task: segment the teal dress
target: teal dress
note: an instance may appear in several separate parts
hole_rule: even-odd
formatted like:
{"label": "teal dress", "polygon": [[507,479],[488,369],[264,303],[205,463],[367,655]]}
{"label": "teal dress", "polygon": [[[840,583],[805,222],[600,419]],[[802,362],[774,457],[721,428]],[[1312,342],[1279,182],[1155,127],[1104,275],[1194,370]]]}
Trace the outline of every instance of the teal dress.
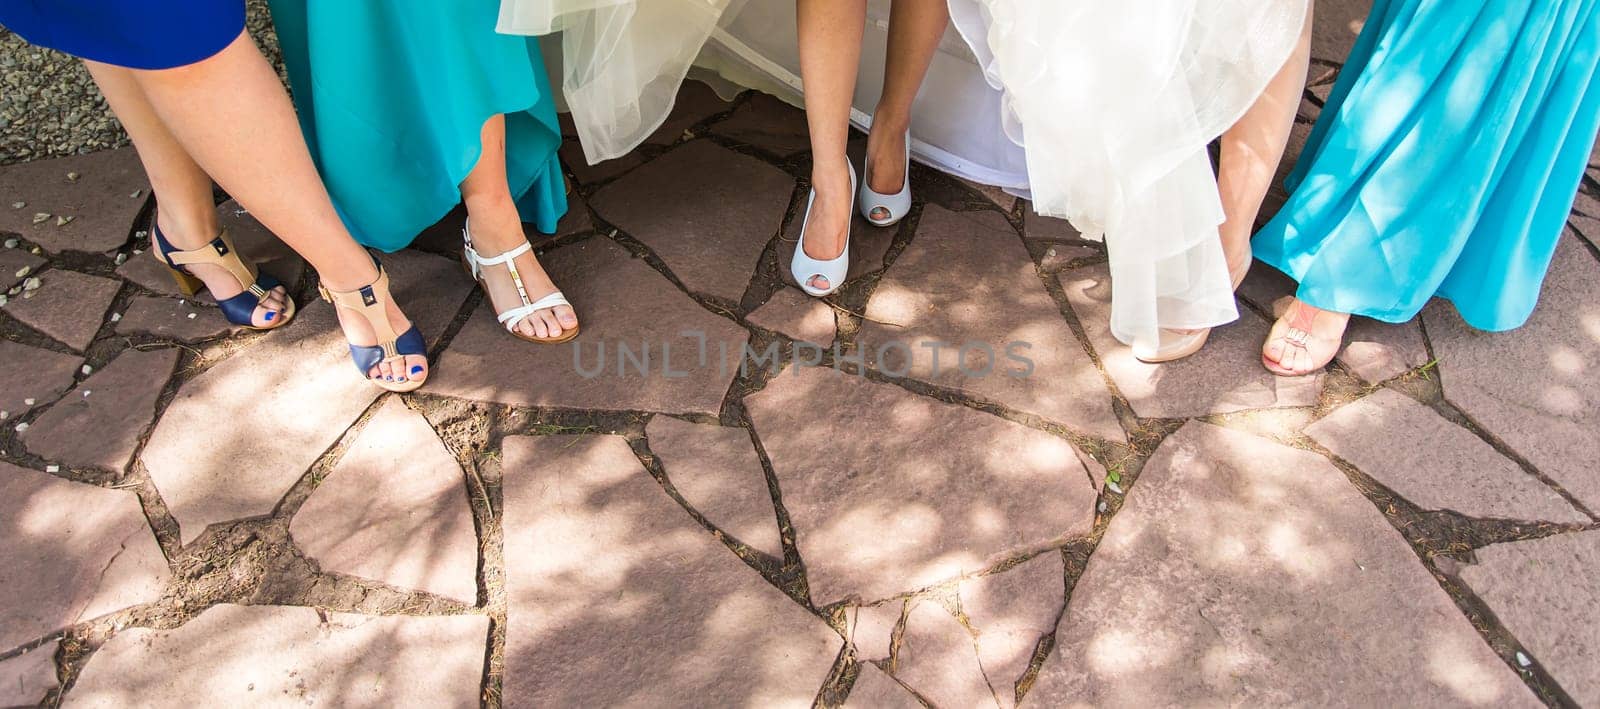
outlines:
{"label": "teal dress", "polygon": [[1298,298],[1319,308],[1399,323],[1413,318],[1434,294],[1451,300],[1466,322],[1482,330],[1499,331],[1521,326],[1531,313],[1600,128],[1600,98],[1595,75],[1600,58],[1600,0],[1378,0],[1288,182],[1292,198],[1253,242],[1256,256],[1300,282]]}
{"label": "teal dress", "polygon": [[499,0],[271,0],[270,4],[304,133],[333,201],[353,235],[360,243],[386,251],[401,249],[460,202],[459,185],[479,160],[482,124],[495,114],[506,114],[506,158],[508,183],[524,220],[551,234],[567,208],[565,184],[557,156],[561,138],[553,97],[535,38],[496,34]]}

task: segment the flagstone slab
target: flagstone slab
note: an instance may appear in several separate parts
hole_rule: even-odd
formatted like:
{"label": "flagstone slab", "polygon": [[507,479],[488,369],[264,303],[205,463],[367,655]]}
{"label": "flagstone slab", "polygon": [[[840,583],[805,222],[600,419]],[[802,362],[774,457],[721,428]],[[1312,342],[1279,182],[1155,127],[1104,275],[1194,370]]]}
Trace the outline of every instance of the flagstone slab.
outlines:
{"label": "flagstone slab", "polygon": [[1069,301],[1108,374],[1140,418],[1182,418],[1228,413],[1250,409],[1307,406],[1315,404],[1320,393],[1323,374],[1291,378],[1274,376],[1261,365],[1260,352],[1271,325],[1249,309],[1241,307],[1239,321],[1214,329],[1207,344],[1197,354],[1181,360],[1159,365],[1140,362],[1129,347],[1118,342],[1110,332],[1111,288],[1108,266],[1100,264],[1064,273],[1058,277]]}
{"label": "flagstone slab", "polygon": [[793,339],[830,347],[837,336],[836,323],[833,309],[819,299],[811,297],[791,288],[781,288],[767,302],[750,313],[747,318],[753,325],[784,334]]}
{"label": "flagstone slab", "polygon": [[1026,672],[1039,641],[1054,630],[1065,603],[1064,567],[1061,554],[1053,549],[1000,573],[963,580],[957,585],[961,608],[971,626],[976,630],[977,657],[1002,708],[1016,706],[1015,685]]}
{"label": "flagstone slab", "polygon": [[[318,299],[303,307],[295,320],[185,383],[163,414],[141,456],[168,507],[181,526],[185,544],[213,523],[267,514],[291,487],[381,392],[350,361],[348,347],[331,306]],[[457,312],[471,287],[453,261],[414,251],[401,251],[383,258],[397,301],[431,342]],[[219,428],[217,421],[257,422]]]}
{"label": "flagstone slab", "polygon": [[[1380,383],[1409,372],[1430,362],[1431,358],[1422,334],[1419,318],[1402,324],[1387,323],[1356,315],[1350,319],[1342,348],[1335,359],[1367,382]],[[1297,290],[1295,282],[1283,273],[1265,264],[1257,262],[1241,285],[1239,296],[1265,312],[1279,314]]]}
{"label": "flagstone slab", "polygon": [[1148,462],[1077,583],[1056,635],[1056,646],[1024,701],[1033,706],[1094,705],[1147,706],[1331,704],[1359,706],[1540,706],[1538,699],[1489,647],[1381,513],[1325,458],[1246,433],[1192,421],[1166,439]]}
{"label": "flagstone slab", "polygon": [[810,149],[809,134],[804,111],[768,94],[759,92],[751,92],[748,100],[730,115],[712,128],[715,133],[752,146],[776,156],[787,157]]}
{"label": "flagstone slab", "polygon": [[[20,248],[0,248],[0,292],[4,292],[23,282],[26,277],[45,263],[45,259]],[[0,209],[4,209],[6,205],[0,205]]]}
{"label": "flagstone slab", "polygon": [[139,295],[133,298],[114,328],[118,334],[141,334],[184,342],[194,342],[227,334],[243,329],[230,324],[218,308],[204,307],[192,300]]}
{"label": "flagstone slab", "polygon": [[134,454],[140,438],[155,417],[155,405],[178,360],[178,349],[163,348],[144,351],[126,349],[102,369],[95,372],[38,418],[18,437],[30,451],[43,458],[75,467],[90,467],[122,473]]}
{"label": "flagstone slab", "polygon": [[489,623],[487,616],[367,616],[345,613],[325,613],[309,607],[221,605],[209,608],[185,624],[172,629],[131,628],[116,634],[93,654],[62,703],[68,707],[188,707],[197,706],[479,707]]}
{"label": "flagstone slab", "polygon": [[53,657],[57,648],[57,643],[48,643],[24,654],[0,661],[0,706],[39,706],[48,692],[58,686],[57,669]]}
{"label": "flagstone slab", "polygon": [[908,615],[907,626],[894,671],[896,678],[938,707],[999,707],[998,701],[984,674],[976,653],[975,639],[958,620],[939,604],[929,601],[922,601],[913,605]]}
{"label": "flagstone slab", "polygon": [[367,423],[352,445],[291,520],[290,531],[298,546],[324,570],[378,580],[391,586],[425,591],[472,605],[477,599],[478,542],[460,466],[419,412],[411,411],[401,398],[390,397]]}
{"label": "flagstone slab", "polygon": [[1600,620],[1594,610],[1600,603],[1600,590],[1594,582],[1595,569],[1600,568],[1600,531],[1592,530],[1511,543],[1491,545],[1476,552],[1476,564],[1461,569],[1461,578],[1516,638],[1579,705],[1590,706],[1600,703]]}
{"label": "flagstone slab", "polygon": [[624,438],[610,435],[509,437],[503,443],[505,556],[520,562],[508,565],[506,587],[508,600],[503,701],[506,707],[545,706],[810,706],[829,673],[843,640],[826,625],[747,566],[673,501],[643,467]]}
{"label": "flagstone slab", "polygon": [[119,281],[61,269],[51,269],[36,275],[40,282],[32,297],[12,296],[4,311],[30,327],[76,350],[84,350],[92,341],[105,319],[106,312],[122,285]]}
{"label": "flagstone slab", "polygon": [[1600,479],[1593,462],[1600,458],[1600,364],[1600,263],[1574,238],[1561,239],[1534,312],[1525,326],[1507,333],[1484,333],[1467,326],[1447,303],[1435,302],[1424,311],[1427,329],[1441,363],[1444,397],[1593,511],[1600,508]]}
{"label": "flagstone slab", "polygon": [[1076,242],[1091,243],[1066,219],[1038,215],[1029,203],[1023,214],[1023,234],[1026,239],[1040,241],[1072,243]]}
{"label": "flagstone slab", "polygon": [[637,167],[645,162],[644,157],[635,150],[621,156],[603,161],[592,165],[588,163],[581,143],[575,137],[564,141],[558,152],[560,159],[568,168],[575,180],[582,185],[593,185],[613,179]]}
{"label": "flagstone slab", "polygon": [[0,368],[0,410],[8,414],[2,423],[19,417],[37,406],[48,403],[72,386],[82,358],[0,339],[0,361],[7,364]]}
{"label": "flagstone slab", "polygon": [[664,416],[655,416],[645,429],[650,448],[660,462],[666,475],[680,495],[709,521],[744,544],[777,558],[783,558],[775,510],[762,466],[747,429],[692,423]]}
{"label": "flagstone slab", "polygon": [[1372,0],[1322,0],[1315,7],[1311,56],[1319,60],[1342,65],[1347,59],[1372,7]]}
{"label": "flagstone slab", "polygon": [[848,612],[848,638],[856,651],[857,659],[869,662],[885,662],[891,658],[894,632],[899,625],[906,603],[903,599],[895,599],[874,605],[852,606]]}
{"label": "flagstone slab", "polygon": [[[998,562],[1090,531],[1096,493],[1073,447],[1062,439],[972,409],[913,394],[896,386],[873,382],[828,368],[788,368],[744,402],[777,477],[804,561],[813,602],[820,607],[847,598],[874,601],[989,568]],[[819,402],[825,402],[828,416],[815,416]]]}
{"label": "flagstone slab", "polygon": [[[15,232],[53,253],[72,251],[103,253],[117,248],[126,242],[133,223],[149,196],[149,186],[135,150],[131,147],[9,165],[0,169],[0,195],[6,195],[6,204],[0,204],[0,232]],[[35,214],[45,214],[49,217],[34,224]],[[13,208],[12,202],[26,202],[23,208]],[[66,224],[57,224],[61,217],[71,218]]]}
{"label": "flagstone slab", "polygon": [[[261,272],[272,275],[283,283],[292,291],[301,278],[306,268],[303,259],[261,224],[240,205],[231,199],[217,206],[219,225],[227,230],[242,258],[256,265]],[[130,254],[128,260],[118,268],[117,274],[153,292],[173,296],[181,295],[166,265],[149,249],[137,254]],[[209,291],[203,291],[194,297],[204,303],[215,303]]]}
{"label": "flagstone slab", "polygon": [[1444,419],[1437,412],[1392,389],[1380,388],[1370,395],[1346,405],[1308,427],[1304,432],[1329,450],[1416,505],[1428,510],[1449,509],[1472,517],[1587,523],[1590,518],[1574,509],[1559,494],[1471,432]]}
{"label": "flagstone slab", "polygon": [[572,342],[556,346],[531,344],[510,336],[495,320],[487,303],[480,307],[461,329],[442,358],[427,389],[430,393],[521,406],[716,414],[737,371],[749,333],[731,321],[711,314],[639,259],[607,239],[592,239],[558,249],[543,257],[546,268],[573,304],[581,323],[581,334]]}
{"label": "flagstone slab", "polygon": [[680,86],[672,110],[660,127],[643,141],[648,144],[669,145],[678,141],[687,130],[716,114],[726,111],[732,106],[732,102],[723,100],[708,84],[695,79],[686,79]]}
{"label": "flagstone slab", "polygon": [[920,709],[923,705],[907,690],[877,667],[869,663],[862,663],[856,680],[843,706],[847,709]]}
{"label": "flagstone slab", "polygon": [[728,150],[708,140],[696,140],[679,147],[593,195],[593,208],[606,220],[650,247],[689,290],[733,301],[741,300],[765,247],[781,227],[795,184],[787,174],[754,158]]}
{"label": "flagstone slab", "polygon": [[133,492],[99,488],[0,462],[0,653],[60,629],[134,605],[157,601],[169,577],[168,566]]}
{"label": "flagstone slab", "polygon": [[955,213],[931,204],[924,209],[917,236],[882,279],[868,302],[858,341],[870,365],[891,376],[908,376],[1063,424],[1079,432],[1115,440],[1125,438],[1112,407],[1112,395],[1037,274],[1034,263],[1008,223],[992,211]]}

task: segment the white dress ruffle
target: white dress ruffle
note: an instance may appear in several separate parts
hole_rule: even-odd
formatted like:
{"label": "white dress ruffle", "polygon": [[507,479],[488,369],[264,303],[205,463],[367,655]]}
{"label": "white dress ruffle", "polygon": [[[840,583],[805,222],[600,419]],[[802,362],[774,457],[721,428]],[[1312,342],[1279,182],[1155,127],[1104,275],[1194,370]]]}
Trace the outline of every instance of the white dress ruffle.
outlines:
{"label": "white dress ruffle", "polygon": [[[1217,230],[1224,216],[1206,146],[1242,116],[1291,54],[1303,28],[1309,0],[949,0],[953,22],[936,55],[913,112],[913,158],[943,171],[1030,197],[1039,214],[1067,218],[1084,234],[1107,241],[1113,281],[1112,332],[1124,343],[1156,346],[1161,328],[1192,329],[1225,324],[1238,317]],[[617,157],[636,147],[666,119],[682,81],[696,64],[740,86],[764,90],[798,105],[802,98],[793,0],[502,0],[500,32],[538,35],[561,31],[560,83],[590,163]],[[867,129],[882,81],[890,1],[871,0],[852,122]]]}

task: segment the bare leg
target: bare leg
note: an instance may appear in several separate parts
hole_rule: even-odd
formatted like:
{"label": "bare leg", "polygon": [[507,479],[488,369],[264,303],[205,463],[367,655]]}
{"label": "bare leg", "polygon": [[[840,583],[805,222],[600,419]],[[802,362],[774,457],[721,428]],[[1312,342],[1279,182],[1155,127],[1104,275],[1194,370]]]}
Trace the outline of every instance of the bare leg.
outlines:
{"label": "bare leg", "polygon": [[[479,161],[460,186],[467,210],[475,250],[483,257],[496,257],[527,242],[521,220],[508,186],[505,157],[505,123],[503,115],[495,115],[485,122],[481,132],[482,152]],[[546,338],[559,336],[563,331],[575,329],[579,323],[571,306],[562,305],[537,311],[522,319],[517,326],[517,331],[527,336]],[[497,313],[521,305],[516,285],[505,266],[486,266],[484,272],[489,297]],[[530,252],[514,260],[529,298],[534,301],[558,290],[534,255]]]}
{"label": "bare leg", "polygon": [[[202,247],[216,237],[220,229],[213,199],[212,180],[188,155],[157,117],[134,80],[131,70],[86,60],[87,68],[133,141],[160,205],[157,221],[163,235],[177,249],[190,250]],[[194,265],[188,269],[204,281],[214,297],[220,301],[238,295],[245,288],[223,269],[212,265]],[[260,328],[270,325],[286,309],[287,293],[281,286],[270,291],[253,314],[253,323]]]}
{"label": "bare leg", "polygon": [[1235,281],[1241,279],[1251,263],[1250,240],[1259,211],[1282,159],[1305,86],[1308,70],[1312,24],[1309,10],[1298,47],[1248,112],[1222,137],[1218,184],[1226,216],[1220,231],[1225,254]]}
{"label": "bare leg", "polygon": [[[826,260],[838,257],[844,249],[848,236],[853,198],[846,152],[850,115],[866,17],[866,0],[797,0],[799,51],[813,163],[811,182],[817,193],[808,228],[809,234],[802,234],[804,251],[809,257]],[[816,288],[830,288],[825,278],[815,277],[810,285]]]}
{"label": "bare leg", "polygon": [[[232,44],[210,59],[176,69],[129,72],[151,107],[188,155],[264,225],[308,261],[318,271],[324,284],[332,290],[351,291],[374,282],[378,271],[365,250],[356,243],[342,225],[312,163],[286,92],[275,74],[246,34],[242,33]],[[383,362],[369,374],[398,381],[426,378],[427,358],[409,355],[402,364]],[[352,344],[377,345],[377,338],[365,321],[340,312],[341,323]],[[396,332],[404,332],[411,324],[392,303],[388,315]]]}
{"label": "bare leg", "polygon": [[[949,21],[947,3],[927,0],[894,0],[887,44],[885,79],[880,99],[875,109],[866,160],[869,185],[876,193],[891,194],[898,192],[904,183],[904,174],[908,167],[903,161],[905,154],[904,138],[911,121],[912,106]],[[885,213],[873,218],[888,218]]]}

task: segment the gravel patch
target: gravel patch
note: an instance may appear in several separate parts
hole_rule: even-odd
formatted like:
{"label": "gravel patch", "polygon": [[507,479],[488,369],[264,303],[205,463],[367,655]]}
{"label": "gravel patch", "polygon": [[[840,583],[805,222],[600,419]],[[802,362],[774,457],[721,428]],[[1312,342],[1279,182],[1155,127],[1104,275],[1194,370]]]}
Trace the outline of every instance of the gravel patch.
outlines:
{"label": "gravel patch", "polygon": [[[0,165],[78,154],[127,145],[128,139],[81,62],[62,53],[28,44],[12,32],[0,27]],[[281,57],[264,0],[248,0],[248,28],[270,60],[281,70]]]}

